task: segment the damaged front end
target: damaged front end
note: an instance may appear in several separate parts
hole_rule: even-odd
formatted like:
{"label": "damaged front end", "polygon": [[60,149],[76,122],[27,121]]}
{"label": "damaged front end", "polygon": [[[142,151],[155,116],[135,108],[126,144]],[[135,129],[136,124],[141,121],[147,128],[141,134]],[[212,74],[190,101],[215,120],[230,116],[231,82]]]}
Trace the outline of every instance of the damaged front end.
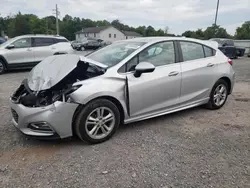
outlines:
{"label": "damaged front end", "polygon": [[61,88],[54,87],[46,90],[38,91],[33,91],[29,88],[27,83],[27,79],[25,79],[16,91],[11,98],[13,102],[22,104],[23,105],[27,107],[42,107],[50,105],[57,101],[66,102],[71,102],[69,99],[69,95],[76,90],[82,86],[80,85],[73,86],[72,84],[65,84],[65,86]]}
{"label": "damaged front end", "polygon": [[73,55],[62,55],[60,56],[52,56],[46,59],[36,66],[30,73],[29,78],[24,80],[20,86],[12,96],[11,98],[14,103],[19,103],[27,107],[42,107],[50,105],[57,101],[66,102],[71,102],[70,94],[75,91],[83,85],[77,84],[77,82],[95,77],[104,74],[106,69],[97,65],[98,63],[92,61],[84,57]]}
{"label": "damaged front end", "polygon": [[27,79],[23,80],[20,86],[11,97],[10,101],[10,105],[12,116],[12,121],[15,127],[19,129],[23,134],[34,137],[39,137],[43,139],[52,139],[69,137],[73,135],[72,126],[72,121],[79,104],[74,101],[70,96],[71,94],[82,86],[80,81],[92,78],[104,74],[106,70],[104,66],[100,65],[89,59],[75,55],[60,55],[56,56],[52,56],[47,58],[32,69]]}

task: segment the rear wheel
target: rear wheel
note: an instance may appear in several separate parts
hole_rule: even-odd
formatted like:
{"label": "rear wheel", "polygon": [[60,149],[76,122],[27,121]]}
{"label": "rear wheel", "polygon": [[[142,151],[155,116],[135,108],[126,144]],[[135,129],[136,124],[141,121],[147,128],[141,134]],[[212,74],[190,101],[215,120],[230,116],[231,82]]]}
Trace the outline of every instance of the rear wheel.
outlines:
{"label": "rear wheel", "polygon": [[4,62],[1,60],[0,61],[0,75],[4,73],[5,73],[6,69]]}
{"label": "rear wheel", "polygon": [[218,80],[214,86],[212,90],[210,95],[210,99],[208,103],[207,102],[207,107],[212,110],[221,108],[225,103],[227,99],[229,91],[228,92],[228,87],[227,83],[223,80]]}
{"label": "rear wheel", "polygon": [[80,139],[89,143],[94,144],[106,141],[107,140],[114,134],[119,126],[120,122],[120,114],[118,109],[115,104],[114,105],[111,101],[104,99],[98,99],[91,102],[85,106],[79,114],[76,120],[76,123],[75,127],[76,133]]}

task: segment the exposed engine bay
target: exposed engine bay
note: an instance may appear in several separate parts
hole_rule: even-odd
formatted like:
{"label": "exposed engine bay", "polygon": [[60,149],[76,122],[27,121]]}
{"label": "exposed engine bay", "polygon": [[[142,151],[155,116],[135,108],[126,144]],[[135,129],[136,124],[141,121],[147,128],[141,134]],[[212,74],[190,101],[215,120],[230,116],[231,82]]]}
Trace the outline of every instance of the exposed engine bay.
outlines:
{"label": "exposed engine bay", "polygon": [[31,90],[28,84],[28,79],[23,80],[22,84],[20,86],[12,96],[12,100],[17,103],[20,103],[25,106],[30,107],[41,107],[50,105],[57,101],[61,101],[66,102],[69,100],[69,95],[81,86],[82,85],[77,85],[73,86],[74,83],[91,78],[104,74],[106,70],[105,69],[93,64],[79,60],[76,67],[67,75],[55,85],[48,89],[35,91]]}

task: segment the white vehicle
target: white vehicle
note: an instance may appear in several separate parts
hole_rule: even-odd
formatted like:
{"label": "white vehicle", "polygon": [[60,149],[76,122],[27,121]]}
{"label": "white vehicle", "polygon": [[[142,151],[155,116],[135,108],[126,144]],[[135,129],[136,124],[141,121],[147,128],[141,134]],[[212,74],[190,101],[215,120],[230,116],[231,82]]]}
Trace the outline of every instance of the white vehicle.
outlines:
{"label": "white vehicle", "polygon": [[47,57],[52,55],[65,54],[71,53],[74,51],[69,41],[64,37],[59,36],[43,35],[22,35],[24,36],[19,36],[11,39],[0,45],[0,74],[2,74],[6,71],[10,69],[23,68],[29,68],[33,67],[41,61]]}

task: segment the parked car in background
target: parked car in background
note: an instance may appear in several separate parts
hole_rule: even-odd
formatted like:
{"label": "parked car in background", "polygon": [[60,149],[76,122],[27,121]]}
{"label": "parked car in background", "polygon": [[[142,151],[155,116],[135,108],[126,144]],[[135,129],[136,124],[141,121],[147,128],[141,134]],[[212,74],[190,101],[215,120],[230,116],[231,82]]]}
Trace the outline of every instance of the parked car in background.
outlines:
{"label": "parked car in background", "polygon": [[235,47],[234,43],[232,39],[213,38],[211,39],[210,40],[218,42],[219,46],[219,49],[228,57],[232,59],[236,59],[236,58],[244,56],[245,52],[245,50],[246,49],[242,48]]}
{"label": "parked car in background", "polygon": [[95,50],[99,48],[107,45],[111,43],[106,42],[101,39],[99,39],[88,37],[89,38],[85,38],[80,41],[72,41],[72,43],[71,43],[73,48],[79,51],[84,51],[85,49],[88,50]]}
{"label": "parked car in background", "polygon": [[84,44],[83,47],[88,50],[92,49],[90,50],[95,50],[105,45],[101,43],[104,41],[100,39],[98,39],[88,38],[87,41],[88,42]]}
{"label": "parked car in background", "polygon": [[6,40],[5,39],[0,37],[0,44],[3,44]]}
{"label": "parked car in background", "polygon": [[70,44],[66,38],[60,36],[38,35],[22,35],[24,36],[19,36],[11,39],[0,45],[0,74],[3,74],[7,70],[11,69],[30,68],[34,66],[41,61],[47,57],[53,55],[72,53],[73,49]]}
{"label": "parked car in background", "polygon": [[235,75],[232,65],[232,61],[219,50],[205,41],[178,37],[146,37],[117,42],[93,52],[85,57],[73,54],[48,57],[34,68],[11,97],[10,104],[13,117],[12,122],[18,129],[26,135],[45,138],[63,138],[76,135],[81,139],[90,143],[100,143],[110,138],[116,131],[121,123],[130,123],[182,110],[205,104],[210,109],[216,110],[222,107],[233,90]]}
{"label": "parked car in background", "polygon": [[86,41],[88,40],[83,41],[85,40],[79,41],[74,40],[74,41],[71,42],[71,44],[73,48],[74,49],[78,51],[83,51],[84,49],[83,45],[88,42]]}

